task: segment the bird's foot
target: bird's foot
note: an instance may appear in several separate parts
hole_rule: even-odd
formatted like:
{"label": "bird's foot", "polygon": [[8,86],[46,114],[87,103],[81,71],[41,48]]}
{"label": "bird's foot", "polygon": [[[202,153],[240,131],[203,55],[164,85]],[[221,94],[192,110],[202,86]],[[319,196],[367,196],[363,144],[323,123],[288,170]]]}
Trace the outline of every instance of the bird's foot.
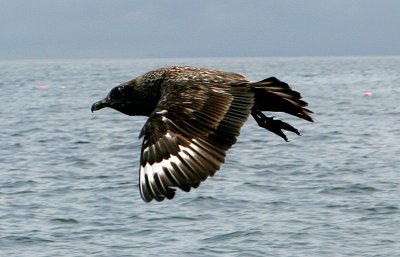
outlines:
{"label": "bird's foot", "polygon": [[262,127],[272,132],[281,137],[287,142],[289,141],[283,131],[284,130],[292,132],[300,136],[301,135],[299,131],[295,128],[287,123],[284,122],[280,120],[274,120],[274,117],[268,117],[264,115],[261,111],[254,111],[253,110],[252,115],[260,127]]}

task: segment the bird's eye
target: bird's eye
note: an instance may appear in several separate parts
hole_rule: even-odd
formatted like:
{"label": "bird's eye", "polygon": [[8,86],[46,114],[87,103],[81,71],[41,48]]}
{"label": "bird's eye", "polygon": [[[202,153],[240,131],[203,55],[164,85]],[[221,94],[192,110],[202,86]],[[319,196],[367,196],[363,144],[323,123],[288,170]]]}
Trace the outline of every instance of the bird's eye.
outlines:
{"label": "bird's eye", "polygon": [[117,88],[113,88],[110,93],[110,97],[115,99],[121,97],[122,93],[120,89],[118,88],[120,87],[115,87]]}
{"label": "bird's eye", "polygon": [[119,86],[117,87],[118,91],[122,92],[124,88],[123,86]]}

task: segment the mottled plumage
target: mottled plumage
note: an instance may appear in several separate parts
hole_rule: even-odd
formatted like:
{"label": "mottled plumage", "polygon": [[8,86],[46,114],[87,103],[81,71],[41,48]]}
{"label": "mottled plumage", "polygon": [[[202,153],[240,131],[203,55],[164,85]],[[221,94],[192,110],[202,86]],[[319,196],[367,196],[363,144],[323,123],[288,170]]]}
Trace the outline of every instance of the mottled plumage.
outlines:
{"label": "mottled plumage", "polygon": [[298,130],[286,123],[265,116],[261,111],[270,111],[285,112],[312,122],[311,111],[304,108],[308,104],[301,99],[300,93],[294,91],[285,83],[273,77],[254,83],[250,82],[243,76],[239,74],[202,68],[190,67],[174,67],[158,68],[112,89],[106,98],[93,104],[92,111],[98,110],[105,107],[110,107],[128,115],[143,115],[149,117],[140,133],[143,138],[140,161],[139,184],[141,195],[144,201],[173,199],[176,187],[186,191],[196,187],[209,176],[213,176],[224,161],[226,152],[235,142],[242,126],[251,113],[260,127],[265,128],[287,140],[282,130],[287,130],[299,134]]}

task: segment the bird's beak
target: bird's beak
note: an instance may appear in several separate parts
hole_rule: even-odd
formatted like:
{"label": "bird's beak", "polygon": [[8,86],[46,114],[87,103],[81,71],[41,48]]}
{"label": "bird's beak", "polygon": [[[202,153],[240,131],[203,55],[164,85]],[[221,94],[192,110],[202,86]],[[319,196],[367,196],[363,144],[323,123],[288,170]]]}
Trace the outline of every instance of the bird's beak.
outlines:
{"label": "bird's beak", "polygon": [[109,106],[110,105],[110,101],[109,97],[108,97],[104,98],[104,99],[94,103],[91,108],[92,114],[95,110],[96,111]]}

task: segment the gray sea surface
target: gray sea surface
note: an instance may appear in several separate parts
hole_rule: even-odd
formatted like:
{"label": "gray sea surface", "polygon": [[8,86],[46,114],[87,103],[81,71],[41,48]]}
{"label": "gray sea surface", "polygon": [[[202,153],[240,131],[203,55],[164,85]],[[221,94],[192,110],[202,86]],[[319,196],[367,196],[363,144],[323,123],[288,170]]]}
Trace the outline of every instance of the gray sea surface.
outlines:
{"label": "gray sea surface", "polygon": [[[400,256],[400,57],[316,57],[312,58],[231,58],[100,60],[38,60],[0,61],[0,256],[273,256]],[[139,157],[141,142],[138,137],[146,117],[129,117],[108,108],[92,114],[90,110],[92,103],[104,97],[112,87],[158,67],[183,64],[214,68],[242,73],[255,82],[273,75],[291,84],[294,89],[300,91],[314,112],[315,124],[281,113],[272,114],[298,128],[303,136],[288,133],[289,143],[256,125],[252,117],[247,121],[236,144],[228,153],[226,162],[214,177],[207,179],[199,188],[187,193],[179,191],[172,201],[143,203],[138,188]],[[372,96],[364,96],[368,90]]]}

